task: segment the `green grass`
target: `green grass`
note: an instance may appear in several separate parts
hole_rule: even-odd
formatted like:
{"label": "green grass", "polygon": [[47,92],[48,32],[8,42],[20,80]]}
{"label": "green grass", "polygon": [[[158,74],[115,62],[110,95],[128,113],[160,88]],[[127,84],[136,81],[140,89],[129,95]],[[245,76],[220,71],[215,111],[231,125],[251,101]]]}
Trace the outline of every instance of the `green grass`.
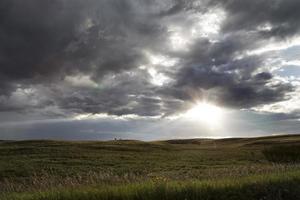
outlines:
{"label": "green grass", "polygon": [[205,200],[228,200],[226,199],[247,200],[263,199],[266,200],[280,200],[284,199],[288,200],[300,198],[300,172],[288,173],[284,175],[266,175],[244,178],[239,180],[233,179],[228,179],[215,181],[173,182],[154,181],[136,184],[130,184],[119,186],[102,186],[86,187],[79,189],[74,189],[54,190],[46,192],[42,192],[17,194],[12,194],[6,198],[18,200],[18,199],[31,200],[99,200],[97,199],[104,200],[126,200],[130,199],[135,200],[154,200],[158,199],[165,200],[196,200],[200,199]]}
{"label": "green grass", "polygon": [[281,162],[275,162],[268,157],[268,152],[275,152],[283,146],[288,149],[284,151],[286,156],[300,155],[300,151],[297,147],[300,143],[300,136],[279,136],[275,137],[249,138],[213,140],[203,139],[162,141],[152,142],[129,141],[91,142],[41,141],[0,141],[0,199],[63,199],[83,199],[114,199],[118,200],[153,199],[230,199],[300,199],[300,165],[292,160]]}

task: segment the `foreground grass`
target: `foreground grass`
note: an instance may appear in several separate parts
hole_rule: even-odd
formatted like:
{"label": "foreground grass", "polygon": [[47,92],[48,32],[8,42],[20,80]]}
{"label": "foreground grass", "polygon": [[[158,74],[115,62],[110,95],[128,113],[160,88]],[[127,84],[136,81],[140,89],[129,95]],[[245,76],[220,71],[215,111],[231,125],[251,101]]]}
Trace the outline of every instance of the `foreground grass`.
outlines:
{"label": "foreground grass", "polygon": [[130,184],[119,186],[108,186],[88,187],[72,189],[56,190],[45,192],[38,192],[31,194],[12,194],[3,198],[3,199],[18,200],[97,200],[259,200],[295,200],[300,199],[300,171],[289,173],[284,175],[276,174],[249,177],[238,180],[236,179],[228,179],[216,181],[173,182],[155,181],[136,184]]}
{"label": "foreground grass", "polygon": [[230,139],[212,140],[208,139],[176,140],[152,142],[130,141],[88,142],[42,141],[0,141],[0,199],[8,200],[13,199],[44,200],[94,200],[124,200],[180,199],[184,200],[203,199],[250,200],[254,199],[265,200],[300,199],[300,165],[299,161],[300,149],[300,136],[284,136],[244,139]]}

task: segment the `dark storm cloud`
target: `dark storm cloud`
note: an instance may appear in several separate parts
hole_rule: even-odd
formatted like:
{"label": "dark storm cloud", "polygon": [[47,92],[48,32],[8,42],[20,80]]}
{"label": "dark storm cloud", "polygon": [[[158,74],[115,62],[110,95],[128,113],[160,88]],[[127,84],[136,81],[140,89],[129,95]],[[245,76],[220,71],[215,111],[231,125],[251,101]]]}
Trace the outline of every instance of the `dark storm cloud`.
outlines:
{"label": "dark storm cloud", "polygon": [[[266,64],[264,55],[246,55],[245,53],[269,43],[272,38],[282,38],[296,35],[299,29],[298,12],[300,5],[298,1],[271,0],[237,1],[239,0],[204,1],[166,0],[167,1],[123,0],[47,0],[43,1],[33,0],[22,1],[12,0],[1,0],[0,7],[0,111],[11,111],[35,112],[47,115],[67,116],[71,114],[98,113],[107,113],[113,115],[124,115],[133,114],[141,116],[154,116],[167,115],[181,111],[187,107],[186,103],[193,101],[195,96],[204,99],[204,90],[211,91],[211,99],[229,107],[248,108],[262,104],[276,102],[286,98],[286,93],[293,90],[291,85],[284,83],[273,83],[274,79],[272,73],[262,69]],[[180,26],[183,30],[190,28],[198,20],[190,20],[190,16],[203,14],[217,7],[225,11],[226,16],[215,42],[202,36],[191,42],[185,52],[170,48],[170,25]],[[171,78],[172,82],[161,87],[152,83],[152,79],[147,70],[139,67],[153,65],[147,56],[147,51],[178,59],[177,63],[169,69],[156,69]],[[78,85],[80,77],[88,77],[84,84]],[[78,83],[66,83],[70,78]]]}
{"label": "dark storm cloud", "polygon": [[[155,98],[154,88],[150,85],[136,84],[140,81],[134,80],[136,81],[123,82],[114,86],[109,86],[105,88],[101,89],[87,89],[83,90],[77,89],[76,94],[71,90],[69,94],[64,90],[60,90],[59,94],[55,93],[55,98],[58,104],[61,108],[69,110],[73,110],[78,113],[91,113],[95,114],[100,113],[106,113],[114,115],[123,115],[136,114],[142,116],[156,116],[161,114],[161,106],[159,105],[161,101]],[[58,95],[61,94],[62,96]]]}
{"label": "dark storm cloud", "polygon": [[[285,95],[293,90],[293,86],[288,83],[280,83],[272,84],[274,81],[270,72],[260,70],[270,66],[265,62],[268,55],[247,55],[247,52],[266,45],[276,41],[280,41],[299,34],[300,23],[299,22],[299,14],[300,2],[295,0],[290,0],[286,1],[280,0],[275,1],[271,0],[264,1],[260,0],[249,1],[229,0],[223,0],[221,1],[210,1],[210,6],[224,9],[226,13],[226,17],[221,26],[220,38],[217,42],[206,39],[200,39],[194,43],[187,54],[183,55],[182,67],[180,71],[175,75],[176,83],[171,86],[173,91],[177,91],[172,95],[180,99],[192,99],[196,96],[198,98],[208,98],[226,106],[245,108],[284,100],[289,98]],[[203,94],[203,89],[212,91],[209,97]]]}
{"label": "dark storm cloud", "polygon": [[[229,38],[225,37],[221,42],[211,42],[207,40],[201,40],[194,44],[189,54],[184,57],[181,70],[175,75],[177,81],[172,87],[176,88],[177,92],[175,96],[180,99],[199,98],[211,100],[223,105],[228,106],[242,108],[248,108],[262,104],[275,102],[286,99],[286,93],[293,91],[292,85],[287,83],[280,83],[272,84],[272,74],[269,72],[255,72],[260,68],[264,66],[264,56],[246,56],[238,59],[235,57],[256,45],[255,42],[246,41],[242,41],[238,38],[234,39],[235,35],[231,35]],[[203,90],[211,90],[209,98],[203,93]]]}
{"label": "dark storm cloud", "polygon": [[67,74],[79,72],[93,73],[95,77],[101,76],[108,72],[113,72],[130,69],[136,67],[141,60],[143,60],[141,53],[143,47],[154,45],[159,39],[164,37],[163,28],[156,23],[152,22],[151,17],[156,12],[143,10],[146,4],[143,0],[136,3],[133,1],[81,1],[77,0],[73,1],[64,0],[46,1],[42,1],[30,0],[25,2],[19,1],[7,1],[5,0],[0,3],[1,14],[0,19],[0,40],[1,44],[0,51],[0,63],[1,67],[0,74],[2,80],[10,81],[14,81],[43,78],[61,78]]}
{"label": "dark storm cloud", "polygon": [[[45,93],[43,89],[37,89],[34,94],[47,96],[51,99],[52,104],[56,104],[63,109],[73,109],[91,113],[106,112],[113,114],[127,114],[156,115],[160,113],[157,105],[146,101],[127,97],[128,94],[137,95],[149,94],[149,82],[143,74],[141,79],[145,79],[139,84],[138,77],[127,77],[113,88],[109,87],[100,90],[93,89],[87,90],[62,87],[57,90],[61,85],[61,80],[70,75],[87,74],[96,82],[100,82],[106,74],[112,74],[121,73],[127,70],[133,70],[143,64],[148,63],[142,50],[149,49],[155,50],[160,48],[159,44],[163,45],[166,40],[166,29],[159,24],[159,19],[154,16],[159,16],[164,12],[164,17],[183,9],[184,1],[166,1],[164,5],[158,2],[151,4],[146,1],[96,1],[92,0],[84,1],[70,1],[66,0],[42,1],[31,0],[25,1],[0,1],[0,44],[0,63],[1,91],[2,99],[0,103],[3,110],[15,110],[48,106],[41,102],[34,104],[17,104],[19,102],[7,103],[13,98],[18,100],[20,95],[28,98],[29,94],[15,94],[18,89],[36,87],[36,85],[43,85],[49,93]],[[140,101],[138,108],[128,107],[130,101]],[[126,78],[132,78],[137,81],[128,86]]]}
{"label": "dark storm cloud", "polygon": [[[81,22],[80,14],[73,10],[72,6],[68,6],[62,1],[34,1],[30,0],[26,2],[20,1],[5,1],[5,0],[0,3],[1,12],[0,21],[0,39],[1,43],[0,52],[1,57],[0,61],[1,67],[1,76],[10,80],[31,79],[38,75],[48,77],[58,71],[62,63],[62,55],[64,47],[74,39],[76,30],[76,25]],[[78,12],[80,8],[78,4]]]}
{"label": "dark storm cloud", "polygon": [[73,111],[76,113],[91,113],[95,114],[100,113],[107,113],[113,115],[127,115],[152,116],[159,116],[172,110],[176,110],[182,106],[177,100],[165,98],[160,98],[157,91],[158,89],[149,82],[149,76],[141,70],[136,70],[135,72],[119,74],[114,77],[111,81],[113,84],[104,85],[103,88],[77,88],[75,93],[74,90],[68,90],[64,88],[56,88],[54,93],[52,92],[53,97],[57,102],[60,108]]}
{"label": "dark storm cloud", "polygon": [[[299,20],[300,15],[298,11],[300,7],[300,2],[296,0],[253,0],[249,1],[229,0],[214,0],[210,2],[216,6],[220,6],[225,9],[228,13],[228,17],[223,25],[223,32],[231,32],[239,30],[252,31],[258,29],[260,33],[267,37],[284,37],[291,36],[298,33],[300,26]],[[267,25],[271,27],[266,30],[258,28],[262,28]]]}

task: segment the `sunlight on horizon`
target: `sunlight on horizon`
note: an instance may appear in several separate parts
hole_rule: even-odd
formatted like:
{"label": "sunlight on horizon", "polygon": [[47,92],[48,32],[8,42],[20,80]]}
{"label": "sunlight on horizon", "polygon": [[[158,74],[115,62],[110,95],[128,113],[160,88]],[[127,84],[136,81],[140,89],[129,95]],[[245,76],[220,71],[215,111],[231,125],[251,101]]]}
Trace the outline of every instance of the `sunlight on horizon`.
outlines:
{"label": "sunlight on horizon", "polygon": [[191,120],[196,121],[202,122],[204,124],[208,126],[208,128],[213,129],[219,128],[222,126],[224,117],[224,111],[222,108],[215,105],[211,104],[207,102],[198,102],[196,105],[185,113],[184,116],[185,117]]}

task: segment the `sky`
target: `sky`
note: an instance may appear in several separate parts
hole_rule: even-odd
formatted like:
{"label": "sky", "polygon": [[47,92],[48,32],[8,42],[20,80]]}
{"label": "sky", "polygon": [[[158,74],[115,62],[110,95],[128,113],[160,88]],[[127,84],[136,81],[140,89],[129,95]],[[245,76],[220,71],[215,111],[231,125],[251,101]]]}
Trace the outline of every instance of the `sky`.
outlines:
{"label": "sky", "polygon": [[72,140],[110,140],[116,138],[126,139],[153,140],[187,138],[256,137],[257,136],[300,133],[300,0],[292,0],[129,0],[0,0],[0,140],[43,139]]}

